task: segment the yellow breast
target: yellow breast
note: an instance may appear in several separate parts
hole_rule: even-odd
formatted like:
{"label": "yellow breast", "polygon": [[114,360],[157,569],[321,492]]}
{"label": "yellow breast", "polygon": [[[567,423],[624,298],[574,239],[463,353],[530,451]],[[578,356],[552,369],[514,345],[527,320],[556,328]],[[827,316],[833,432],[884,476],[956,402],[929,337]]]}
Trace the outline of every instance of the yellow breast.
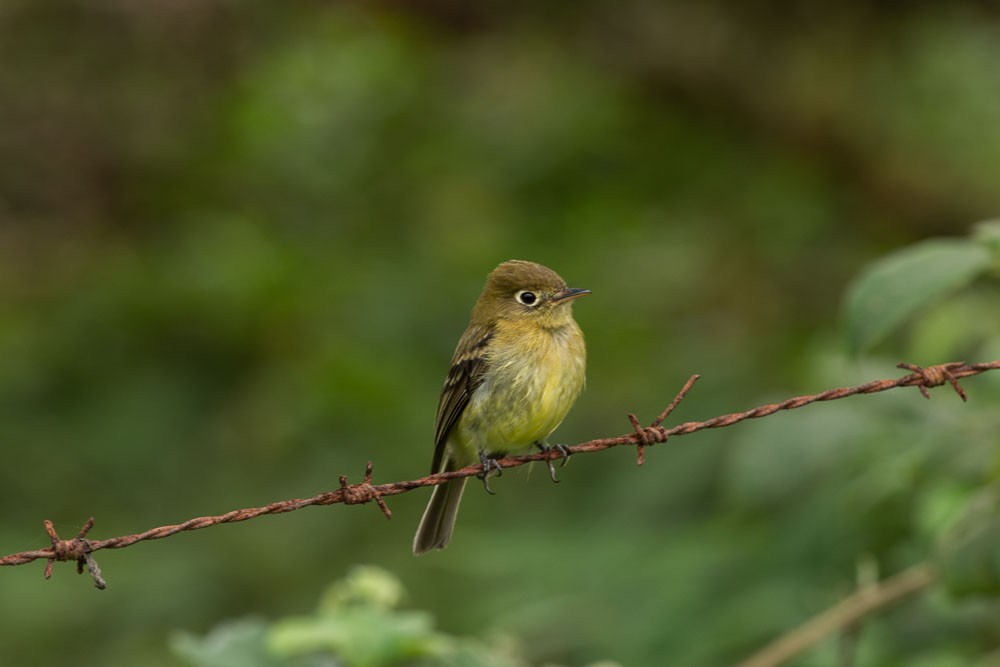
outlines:
{"label": "yellow breast", "polygon": [[571,318],[567,325],[554,329],[535,329],[527,332],[516,326],[498,326],[488,350],[489,369],[482,384],[477,388],[457,425],[460,446],[470,454],[480,451],[501,453],[523,449],[546,439],[564,419],[584,385],[586,356],[583,334]]}

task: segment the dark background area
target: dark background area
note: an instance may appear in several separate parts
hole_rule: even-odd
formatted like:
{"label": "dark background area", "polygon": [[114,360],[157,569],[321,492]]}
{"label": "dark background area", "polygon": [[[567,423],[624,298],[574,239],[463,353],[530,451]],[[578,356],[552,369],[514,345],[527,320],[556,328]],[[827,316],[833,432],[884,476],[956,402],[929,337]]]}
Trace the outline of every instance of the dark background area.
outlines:
{"label": "dark background area", "polygon": [[[487,272],[506,258],[538,260],[594,293],[574,309],[590,345],[588,388],[552,441],[569,443],[626,433],[628,411],[651,421],[693,372],[704,377],[673,418],[698,420],[786,397],[893,375],[898,360],[927,364],[1000,358],[995,285],[978,285],[932,311],[864,356],[846,355],[840,311],[846,286],[869,261],[924,238],[961,235],[1000,208],[1000,7],[994,2],[918,3],[796,2],[369,3],[21,1],[0,8],[0,525],[3,554],[45,545],[44,517],[67,537],[92,515],[96,539],[334,488],[341,473],[357,482],[370,459],[378,482],[421,477],[430,465],[434,408],[451,353]],[[7,664],[181,665],[166,644],[177,629],[203,633],[225,619],[253,615],[274,618],[311,609],[323,588],[360,562],[395,572],[409,592],[408,605],[431,611],[447,633],[518,636],[532,664],[728,665],[853,591],[858,561],[874,559],[885,576],[931,556],[954,513],[998,476],[996,378],[969,379],[970,405],[943,391],[926,403],[915,390],[846,400],[674,441],[649,450],[644,468],[625,449],[575,458],[554,487],[540,466],[503,475],[492,498],[470,486],[450,549],[415,560],[409,545],[428,493],[391,498],[391,523],[370,506],[311,509],[98,554],[110,588],[100,593],[64,565],[47,584],[38,563],[0,572],[0,652]],[[857,665],[969,665],[1000,646],[997,598],[935,590],[867,624],[858,644]],[[834,641],[795,664],[832,665]]]}

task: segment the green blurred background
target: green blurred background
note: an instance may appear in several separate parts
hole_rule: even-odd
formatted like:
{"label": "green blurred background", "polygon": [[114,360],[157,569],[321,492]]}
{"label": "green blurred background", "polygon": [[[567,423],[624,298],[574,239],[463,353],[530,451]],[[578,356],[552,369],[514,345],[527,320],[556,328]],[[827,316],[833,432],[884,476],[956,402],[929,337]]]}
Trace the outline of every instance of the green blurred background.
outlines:
{"label": "green blurred background", "polygon": [[[628,411],[649,422],[693,372],[704,376],[673,419],[701,419],[793,395],[895,375],[895,362],[984,361],[1000,357],[996,283],[981,282],[944,301],[864,355],[848,356],[840,311],[847,286],[869,261],[924,238],[959,235],[1000,209],[1000,7],[994,2],[683,2],[477,3],[10,1],[0,8],[0,259],[0,553],[44,546],[43,518],[68,537],[92,514],[96,539],[334,488],[341,473],[357,482],[370,459],[378,482],[414,478],[429,468],[434,408],[451,353],[487,272],[506,258],[535,259],[595,293],[575,307],[591,352],[587,390],[552,441],[569,443],[628,432]],[[941,389],[928,404],[914,389],[836,402],[651,448],[641,469],[628,449],[575,458],[553,486],[540,466],[503,475],[494,498],[471,487],[450,549],[415,560],[409,546],[428,492],[393,497],[390,523],[372,506],[311,509],[98,554],[110,588],[100,593],[64,564],[46,584],[40,563],[0,571],[0,654],[5,664],[183,665],[167,644],[178,629],[203,634],[226,619],[303,613],[356,563],[376,564],[400,577],[409,606],[433,613],[441,630],[461,636],[510,635],[531,664],[728,665],[853,591],[858,560],[874,559],[885,576],[935,555],[954,517],[999,478],[997,379],[968,379],[969,405]],[[856,648],[860,665],[971,665],[1000,647],[1000,604],[992,584],[940,587],[866,623]],[[795,664],[833,665],[838,646],[831,640]]]}

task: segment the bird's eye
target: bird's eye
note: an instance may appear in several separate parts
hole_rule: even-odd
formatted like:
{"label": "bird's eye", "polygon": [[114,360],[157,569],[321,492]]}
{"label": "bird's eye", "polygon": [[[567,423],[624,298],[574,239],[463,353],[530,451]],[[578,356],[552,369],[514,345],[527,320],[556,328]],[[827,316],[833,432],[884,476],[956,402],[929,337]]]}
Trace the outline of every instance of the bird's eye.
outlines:
{"label": "bird's eye", "polygon": [[522,290],[517,293],[515,298],[518,302],[527,306],[533,306],[537,304],[538,298],[535,293],[527,290]]}

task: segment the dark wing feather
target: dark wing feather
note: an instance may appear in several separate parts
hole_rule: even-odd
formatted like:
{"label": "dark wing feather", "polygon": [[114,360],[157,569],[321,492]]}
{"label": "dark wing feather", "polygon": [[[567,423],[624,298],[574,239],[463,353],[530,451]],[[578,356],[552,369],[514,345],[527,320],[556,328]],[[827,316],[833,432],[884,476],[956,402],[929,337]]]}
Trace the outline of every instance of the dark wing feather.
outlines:
{"label": "dark wing feather", "polygon": [[493,334],[489,328],[471,324],[466,330],[457,346],[442,390],[436,415],[435,434],[435,442],[436,446],[430,474],[439,473],[445,454],[446,443],[450,432],[457,422],[468,404],[472,394],[482,382],[483,376],[487,369],[486,347]]}

